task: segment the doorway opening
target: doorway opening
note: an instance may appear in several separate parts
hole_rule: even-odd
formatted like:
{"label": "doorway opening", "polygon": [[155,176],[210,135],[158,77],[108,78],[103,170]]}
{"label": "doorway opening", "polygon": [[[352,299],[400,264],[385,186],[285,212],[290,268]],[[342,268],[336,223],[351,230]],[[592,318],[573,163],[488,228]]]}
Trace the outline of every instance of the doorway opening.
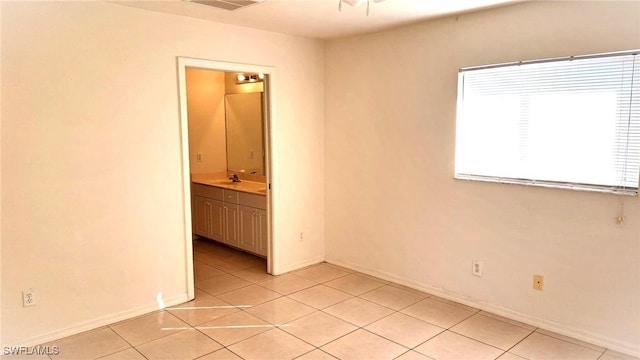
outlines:
{"label": "doorway opening", "polygon": [[194,243],[202,245],[204,241],[217,242],[216,246],[230,246],[229,250],[240,251],[264,257],[266,261],[265,273],[273,273],[273,248],[271,232],[270,158],[271,83],[274,70],[269,67],[178,57],[178,72],[180,104],[183,189],[187,276],[187,294],[189,299],[195,298],[194,253],[203,254],[194,250]]}

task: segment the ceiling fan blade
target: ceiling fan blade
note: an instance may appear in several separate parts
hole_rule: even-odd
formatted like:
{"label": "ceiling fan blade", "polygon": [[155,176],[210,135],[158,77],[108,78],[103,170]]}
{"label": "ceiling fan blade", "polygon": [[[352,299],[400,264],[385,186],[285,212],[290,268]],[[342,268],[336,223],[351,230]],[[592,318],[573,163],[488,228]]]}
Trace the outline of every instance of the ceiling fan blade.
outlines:
{"label": "ceiling fan blade", "polygon": [[352,6],[357,6],[363,4],[367,2],[367,0],[342,0],[340,1],[348,4]]}

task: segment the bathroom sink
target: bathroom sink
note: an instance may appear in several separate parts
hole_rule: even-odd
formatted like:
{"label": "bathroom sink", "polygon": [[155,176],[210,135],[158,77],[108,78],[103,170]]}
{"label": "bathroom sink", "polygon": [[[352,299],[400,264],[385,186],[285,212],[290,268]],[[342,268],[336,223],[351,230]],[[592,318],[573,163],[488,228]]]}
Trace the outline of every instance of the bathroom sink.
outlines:
{"label": "bathroom sink", "polygon": [[225,185],[234,185],[239,184],[239,183],[231,181],[232,180],[224,179],[217,179],[219,180],[214,180],[210,182],[214,184]]}
{"label": "bathroom sink", "polygon": [[202,183],[206,185],[215,186],[221,187],[237,191],[243,191],[256,193],[261,194],[266,194],[267,190],[265,187],[265,183],[262,183],[250,181],[233,182],[232,180],[221,178],[216,179],[211,179],[203,180]]}

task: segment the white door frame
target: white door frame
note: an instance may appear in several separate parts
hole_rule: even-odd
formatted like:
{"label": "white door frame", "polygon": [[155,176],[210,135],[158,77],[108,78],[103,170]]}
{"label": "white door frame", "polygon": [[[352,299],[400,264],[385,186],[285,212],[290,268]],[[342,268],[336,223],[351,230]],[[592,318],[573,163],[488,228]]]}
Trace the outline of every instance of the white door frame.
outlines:
{"label": "white door frame", "polygon": [[267,230],[268,228],[267,273],[273,273],[274,263],[274,247],[272,242],[271,183],[271,120],[273,116],[273,108],[275,72],[273,67],[227,62],[182,57],[178,57],[179,104],[180,110],[181,153],[184,215],[184,233],[186,260],[187,286],[187,295],[189,300],[195,299],[192,229],[191,200],[188,120],[186,90],[186,68],[190,67],[228,72],[242,72],[261,73],[269,75],[265,87],[266,100],[265,105],[265,170],[267,185]]}

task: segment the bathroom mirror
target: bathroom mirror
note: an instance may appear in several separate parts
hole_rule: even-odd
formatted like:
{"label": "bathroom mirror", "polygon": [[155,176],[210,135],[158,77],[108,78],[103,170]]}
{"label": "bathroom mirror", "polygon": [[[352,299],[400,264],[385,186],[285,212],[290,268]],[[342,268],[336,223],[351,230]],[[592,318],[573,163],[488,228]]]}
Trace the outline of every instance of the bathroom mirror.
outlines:
{"label": "bathroom mirror", "polygon": [[225,109],[226,131],[227,155],[227,169],[229,171],[259,175],[265,175],[264,156],[263,94],[262,92],[255,92],[251,93],[245,93],[229,94],[225,95]]}

